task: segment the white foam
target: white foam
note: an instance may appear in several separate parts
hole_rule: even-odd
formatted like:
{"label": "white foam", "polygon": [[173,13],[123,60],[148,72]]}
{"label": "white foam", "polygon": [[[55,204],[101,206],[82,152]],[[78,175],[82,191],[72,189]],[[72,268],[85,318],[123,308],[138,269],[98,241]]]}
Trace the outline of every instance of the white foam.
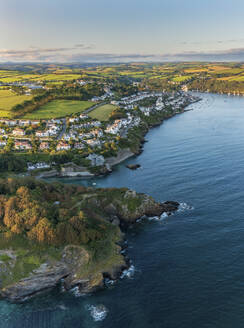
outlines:
{"label": "white foam", "polygon": [[178,207],[178,212],[182,212],[188,210],[194,210],[194,207],[193,206],[186,204],[188,203],[182,202],[181,201],[179,208]]}
{"label": "white foam", "polygon": [[69,291],[76,297],[80,297],[85,295],[85,294],[80,292],[79,286],[76,286]]}
{"label": "white foam", "polygon": [[57,306],[60,310],[63,310],[64,311],[69,309],[63,304],[61,304]]}
{"label": "white foam", "polygon": [[106,278],[104,281],[105,285],[108,287],[114,285],[116,282],[116,280],[111,280],[113,279]]}
{"label": "white foam", "polygon": [[104,305],[96,305],[98,306],[91,305],[87,305],[86,308],[90,313],[90,314],[94,321],[101,321],[105,319],[107,315],[108,311]]}
{"label": "white foam", "polygon": [[155,217],[148,217],[148,220],[151,221],[158,221],[160,218],[157,216],[153,216]]}
{"label": "white foam", "polygon": [[127,269],[123,270],[123,271],[120,277],[121,279],[126,278],[132,279],[135,273],[135,267],[136,266],[132,265]]}
{"label": "white foam", "polygon": [[163,212],[160,217],[160,219],[164,219],[169,216],[167,213],[168,212]]}

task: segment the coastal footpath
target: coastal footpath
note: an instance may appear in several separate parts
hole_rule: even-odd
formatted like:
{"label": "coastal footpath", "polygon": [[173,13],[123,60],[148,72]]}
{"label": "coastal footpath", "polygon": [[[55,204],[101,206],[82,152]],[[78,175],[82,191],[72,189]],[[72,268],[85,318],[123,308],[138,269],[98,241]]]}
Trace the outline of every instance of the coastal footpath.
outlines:
{"label": "coastal footpath", "polygon": [[95,189],[57,183],[50,184],[30,178],[14,179],[0,180],[0,296],[14,302],[20,302],[60,285],[63,291],[75,289],[82,293],[89,293],[103,287],[105,283],[105,278],[116,280],[124,269],[128,268],[128,262],[123,253],[124,232],[129,225],[136,223],[138,219],[148,217],[160,216],[164,213],[170,214],[178,209],[179,203],[171,201],[160,203],[156,202],[149,195],[139,194],[126,188]]}

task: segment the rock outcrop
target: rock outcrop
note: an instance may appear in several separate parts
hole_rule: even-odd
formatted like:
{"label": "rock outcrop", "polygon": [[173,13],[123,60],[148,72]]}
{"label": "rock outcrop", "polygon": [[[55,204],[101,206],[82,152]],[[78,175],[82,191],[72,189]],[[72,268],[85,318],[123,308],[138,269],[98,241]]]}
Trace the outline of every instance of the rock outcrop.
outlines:
{"label": "rock outcrop", "polygon": [[141,165],[139,164],[130,164],[126,165],[126,167],[132,170],[135,170],[141,167]]}
{"label": "rock outcrop", "polygon": [[[93,251],[79,245],[65,245],[60,248],[60,258],[54,260],[46,256],[45,262],[21,279],[17,281],[16,277],[2,287],[0,281],[0,296],[14,302],[20,302],[53,288],[61,283],[64,290],[69,290],[75,287],[82,293],[90,293],[104,286],[104,278],[116,279],[127,266],[125,258],[121,254],[121,247],[118,239],[123,238],[123,234],[119,228],[133,224],[141,217],[161,216],[165,212],[169,214],[177,210],[180,204],[172,201],[167,201],[163,203],[156,202],[152,197],[144,194],[139,194],[134,191],[126,189],[99,189],[87,188],[79,202],[74,206],[80,206],[84,203],[88,212],[87,217],[99,220],[102,228],[106,227],[105,223],[110,227],[107,222],[112,223],[114,229],[119,232],[119,237],[110,244],[113,250],[113,254],[111,258],[107,255],[99,262],[94,261],[94,256]],[[3,260],[0,264],[0,271],[9,270],[15,266],[15,263],[18,259],[18,252],[13,250],[0,250],[0,254]]]}

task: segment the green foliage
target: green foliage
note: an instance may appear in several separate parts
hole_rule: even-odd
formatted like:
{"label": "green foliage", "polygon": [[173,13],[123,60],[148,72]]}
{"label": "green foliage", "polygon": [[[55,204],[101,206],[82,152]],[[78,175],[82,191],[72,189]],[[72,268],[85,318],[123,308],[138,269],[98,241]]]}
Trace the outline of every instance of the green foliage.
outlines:
{"label": "green foliage", "polygon": [[0,257],[0,261],[5,262],[9,262],[7,261],[11,260],[11,257],[6,254],[1,254]]}

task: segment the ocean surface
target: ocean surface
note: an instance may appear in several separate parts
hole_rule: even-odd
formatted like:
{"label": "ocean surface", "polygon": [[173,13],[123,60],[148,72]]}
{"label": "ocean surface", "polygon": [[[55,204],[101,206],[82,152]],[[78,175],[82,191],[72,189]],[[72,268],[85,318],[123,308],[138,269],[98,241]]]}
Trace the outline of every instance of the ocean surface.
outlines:
{"label": "ocean surface", "polygon": [[[132,267],[119,282],[91,296],[82,296],[71,293],[61,293],[58,289],[49,294],[18,305],[0,301],[0,328],[90,328],[94,327],[119,328],[217,328],[244,327],[244,98],[207,94],[202,94],[202,101],[190,106],[193,110],[167,120],[159,127],[153,129],[147,134],[143,154],[117,166],[113,174],[105,177],[87,180],[63,180],[67,183],[73,183],[103,187],[127,187],[149,194],[159,201],[176,200],[182,203],[181,209],[176,214],[158,221],[153,220],[142,222],[127,232],[128,254],[132,261]],[[142,167],[134,172],[124,167],[129,163],[139,163]]]}

